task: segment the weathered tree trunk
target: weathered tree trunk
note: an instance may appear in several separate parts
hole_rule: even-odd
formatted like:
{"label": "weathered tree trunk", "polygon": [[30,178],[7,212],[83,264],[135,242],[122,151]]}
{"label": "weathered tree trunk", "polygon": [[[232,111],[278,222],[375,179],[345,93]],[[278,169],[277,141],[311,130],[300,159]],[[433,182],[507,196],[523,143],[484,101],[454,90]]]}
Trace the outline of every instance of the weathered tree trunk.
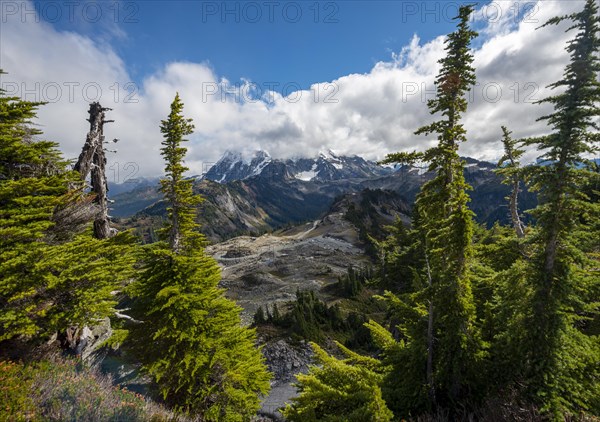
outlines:
{"label": "weathered tree trunk", "polygon": [[[519,186],[520,182],[517,174],[512,176],[513,186],[511,193],[509,204],[512,222],[518,238],[524,238],[524,226],[521,221],[518,210],[518,195],[520,190]],[[518,165],[513,154],[513,150],[508,140],[507,141],[505,149],[511,166],[515,168]],[[505,137],[511,134],[503,125],[503,129],[505,132]]]}
{"label": "weathered tree trunk", "polygon": [[105,171],[106,161],[103,148],[98,148],[94,155],[94,163],[95,165],[91,173],[91,179],[92,191],[96,194],[95,201],[100,206],[100,212],[95,221],[94,222],[94,236],[99,239],[105,239],[111,237],[111,229],[108,216],[108,200],[107,195],[108,189]]}
{"label": "weathered tree trunk", "polygon": [[87,122],[90,122],[90,130],[86,137],[86,141],[77,162],[74,167],[74,170],[79,172],[83,180],[86,179],[92,166],[94,154],[99,144],[101,146],[101,139],[103,132],[104,110],[99,103],[92,103],[88,112],[91,115]]}
{"label": "weathered tree trunk", "polygon": [[510,198],[510,209],[512,222],[518,238],[524,238],[524,227],[520,219],[518,211],[518,204],[519,184],[519,180],[515,177],[513,183],[513,187]]}
{"label": "weathered tree trunk", "polygon": [[105,151],[103,145],[104,141],[103,128],[104,124],[113,121],[105,120],[104,112],[112,109],[102,107],[98,102],[90,104],[89,114],[90,130],[86,138],[86,141],[78,160],[73,169],[79,172],[84,181],[91,172],[91,188],[95,196],[94,203],[98,206],[99,211],[94,222],[94,236],[99,239],[110,238],[114,230],[110,227],[108,215],[108,200],[107,196],[108,190],[105,171],[106,163]]}
{"label": "weathered tree trunk", "polygon": [[[95,215],[93,227],[94,237],[98,239],[106,239],[112,236],[116,231],[110,227],[108,214],[107,181],[105,172],[106,162],[104,144],[103,125],[113,121],[105,119],[104,112],[111,109],[102,107],[98,102],[90,103],[89,114],[90,130],[86,137],[86,141],[83,147],[77,162],[74,167],[75,171],[79,172],[81,179],[85,181],[90,173],[91,189],[94,195],[93,203],[99,209]],[[87,344],[87,335],[81,333],[89,333],[90,329],[86,325],[81,329],[77,325],[67,328],[64,334],[65,340],[64,346],[80,356]]]}

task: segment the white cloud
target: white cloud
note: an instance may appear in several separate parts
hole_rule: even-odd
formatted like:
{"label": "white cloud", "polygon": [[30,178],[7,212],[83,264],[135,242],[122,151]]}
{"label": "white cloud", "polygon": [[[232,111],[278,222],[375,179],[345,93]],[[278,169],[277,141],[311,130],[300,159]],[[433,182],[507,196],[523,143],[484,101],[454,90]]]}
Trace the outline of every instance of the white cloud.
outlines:
{"label": "white cloud", "polygon": [[[119,167],[121,180],[132,172],[123,166],[130,161],[139,164],[139,176],[162,173],[160,121],[166,117],[175,92],[179,92],[185,104],[185,114],[193,119],[197,129],[190,139],[187,163],[195,174],[203,171],[203,163],[215,162],[226,149],[247,151],[259,148],[267,150],[275,157],[311,155],[326,148],[345,154],[356,154],[375,160],[394,150],[425,149],[432,141],[412,134],[415,129],[431,121],[425,100],[432,97],[433,84],[444,45],[442,36],[423,44],[415,34],[401,53],[392,56],[390,61],[377,63],[369,73],[344,75],[333,81],[313,85],[310,90],[293,92],[287,98],[246,81],[234,83],[222,78],[206,63],[171,62],[144,80],[139,87],[125,86],[130,79],[126,64],[109,45],[71,32],[61,32],[42,22],[8,19],[1,28],[0,67],[11,74],[2,78],[3,86],[30,99],[52,99],[59,90],[62,95],[59,100],[40,109],[39,120],[47,138],[58,141],[69,158],[78,155],[88,129],[86,96],[96,97],[95,87],[101,87],[101,105],[115,109],[108,115],[117,121],[106,127],[107,138],[119,137],[118,154],[109,157],[114,173]],[[530,103],[548,94],[545,86],[559,78],[568,59],[563,47],[572,34],[564,34],[565,26],[534,29],[548,18],[582,8],[582,1],[539,1],[525,13],[512,0],[493,3],[502,12],[496,19],[491,11],[480,10],[476,23],[485,40],[475,52],[478,80],[465,121],[470,141],[461,146],[461,154],[493,160],[499,156],[500,125],[507,125],[518,137],[544,133],[544,123],[534,123],[548,108]],[[124,101],[128,93],[135,102]]]}

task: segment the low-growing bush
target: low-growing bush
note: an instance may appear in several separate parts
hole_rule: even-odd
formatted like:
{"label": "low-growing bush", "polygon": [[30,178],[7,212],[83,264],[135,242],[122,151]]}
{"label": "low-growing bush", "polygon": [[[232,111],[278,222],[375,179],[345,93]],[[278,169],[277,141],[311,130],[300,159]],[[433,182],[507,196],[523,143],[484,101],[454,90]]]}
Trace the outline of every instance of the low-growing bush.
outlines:
{"label": "low-growing bush", "polygon": [[186,420],[177,416],[141,395],[113,385],[110,378],[84,366],[80,361],[70,359],[57,361],[43,361],[26,364],[0,360],[0,420],[19,421],[174,421]]}

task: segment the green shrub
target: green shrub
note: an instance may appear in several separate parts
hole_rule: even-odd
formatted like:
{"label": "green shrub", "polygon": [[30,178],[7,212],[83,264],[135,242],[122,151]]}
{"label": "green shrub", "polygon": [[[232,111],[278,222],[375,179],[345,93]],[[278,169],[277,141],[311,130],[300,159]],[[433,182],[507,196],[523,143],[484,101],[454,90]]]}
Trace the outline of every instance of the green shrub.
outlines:
{"label": "green shrub", "polygon": [[35,413],[35,406],[30,394],[32,382],[31,377],[23,367],[12,362],[0,361],[0,420],[12,420],[10,421],[33,420],[37,419],[32,417]]}
{"label": "green shrub", "polygon": [[83,366],[79,360],[67,360],[58,362],[42,361],[29,364],[23,364],[0,360],[0,420],[19,421],[161,421],[179,420],[168,411],[137,393],[112,385],[110,377],[103,375]]}

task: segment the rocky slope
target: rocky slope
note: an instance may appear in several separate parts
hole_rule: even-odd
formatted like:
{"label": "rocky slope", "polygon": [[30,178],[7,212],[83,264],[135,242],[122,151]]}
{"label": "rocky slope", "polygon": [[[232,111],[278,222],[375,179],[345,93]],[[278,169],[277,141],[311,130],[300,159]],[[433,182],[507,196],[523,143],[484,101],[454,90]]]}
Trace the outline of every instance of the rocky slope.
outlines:
{"label": "rocky slope", "polygon": [[263,349],[263,354],[270,372],[274,375],[271,384],[271,390],[268,396],[264,398],[261,407],[261,413],[273,417],[268,420],[278,420],[281,416],[279,410],[297,394],[294,384],[296,380],[295,375],[302,373],[307,373],[313,355],[312,350],[308,344],[304,342],[294,346],[284,340],[278,340],[266,344]]}
{"label": "rocky slope", "polygon": [[[371,191],[367,194],[349,194],[339,198],[323,217],[310,223],[258,237],[248,236],[237,237],[208,247],[206,251],[220,263],[222,274],[221,285],[227,289],[227,296],[233,299],[243,308],[242,320],[249,325],[258,306],[272,307],[273,303],[278,303],[278,307],[285,313],[287,303],[294,300],[297,290],[314,290],[323,300],[337,300],[337,297],[329,297],[326,287],[337,281],[338,277],[346,273],[348,267],[363,267],[371,262],[366,255],[359,227],[369,225],[378,226],[390,223],[396,218],[407,219],[406,211],[409,206],[394,192]],[[310,347],[305,343],[295,344],[286,339],[277,338],[266,342],[263,352],[270,370],[274,374],[271,393],[264,399],[262,410],[265,414],[279,416],[277,410],[297,393],[293,384],[296,374],[307,371],[312,353]],[[352,210],[366,211],[360,213],[359,225],[349,221]]]}
{"label": "rocky slope", "polygon": [[271,305],[276,302],[284,303],[294,300],[296,290],[317,290],[336,281],[339,276],[344,274],[349,266],[358,266],[368,263],[356,227],[344,218],[345,210],[339,209],[314,222],[290,229],[258,237],[244,236],[234,238],[208,247],[206,252],[217,260],[222,268],[222,286],[227,288],[227,295],[244,308],[243,319],[249,324],[254,313],[259,306]]}

